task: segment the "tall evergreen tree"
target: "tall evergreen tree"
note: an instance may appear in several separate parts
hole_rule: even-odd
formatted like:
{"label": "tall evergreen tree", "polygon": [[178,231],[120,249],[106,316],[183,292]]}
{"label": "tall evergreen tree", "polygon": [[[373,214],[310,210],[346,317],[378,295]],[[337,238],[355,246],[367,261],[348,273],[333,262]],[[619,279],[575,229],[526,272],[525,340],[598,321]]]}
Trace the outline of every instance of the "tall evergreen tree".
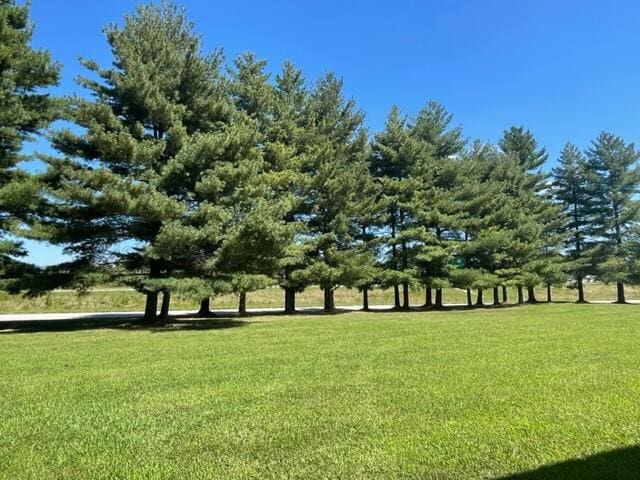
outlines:
{"label": "tall evergreen tree", "polygon": [[[521,126],[511,128],[503,133],[498,145],[502,152],[511,157],[521,169],[524,175],[518,185],[518,190],[511,189],[516,206],[527,213],[529,219],[533,219],[542,227],[535,238],[530,238],[530,242],[539,244],[538,251],[527,258],[517,259],[519,273],[515,278],[519,278],[518,291],[518,301],[521,302],[523,297],[522,288],[526,285],[528,292],[528,302],[533,303],[537,302],[535,295],[535,286],[544,281],[541,271],[548,271],[548,254],[543,237],[555,234],[555,208],[550,200],[548,189],[548,175],[541,171],[541,167],[548,158],[548,154],[544,148],[540,148],[535,138],[531,132]],[[518,197],[521,201],[519,207]]]}
{"label": "tall evergreen tree", "polygon": [[369,259],[359,247],[357,223],[354,219],[360,215],[360,207],[363,200],[361,186],[368,173],[366,158],[366,133],[362,126],[363,114],[356,108],[353,100],[345,100],[342,93],[342,82],[330,73],[318,80],[311,94],[309,106],[309,121],[303,170],[309,175],[309,184],[306,192],[303,215],[305,219],[304,248],[307,253],[308,264],[299,273],[309,284],[316,283],[324,290],[324,310],[330,312],[335,310],[334,291],[339,286],[354,286],[360,278],[363,264],[368,264]]}
{"label": "tall evergreen tree", "polygon": [[[157,5],[138,6],[134,14],[125,16],[123,26],[107,26],[105,33],[114,57],[113,68],[103,70],[95,62],[84,60],[83,64],[101,80],[80,79],[80,83],[94,95],[92,100],[75,99],[68,118],[81,128],[80,132],[63,130],[54,135],[53,142],[65,159],[50,159],[47,197],[53,199],[46,231],[53,242],[70,245],[67,251],[94,263],[119,257],[135,273],[130,283],[146,294],[145,321],[155,321],[159,293],[164,292],[161,316],[167,317],[170,292],[186,289],[203,299],[210,291],[208,265],[213,254],[223,242],[226,231],[233,222],[238,203],[251,189],[244,186],[260,171],[261,155],[256,148],[257,134],[247,116],[234,110],[219,70],[222,59],[219,52],[204,57],[200,52],[201,42],[182,10],[167,1]],[[126,251],[118,254],[113,249]]]}
{"label": "tall evergreen tree", "polygon": [[278,262],[277,280],[285,293],[285,312],[294,313],[296,308],[296,294],[304,289],[306,282],[301,272],[307,263],[304,247],[304,217],[307,189],[311,180],[309,171],[304,169],[307,149],[307,133],[309,110],[309,95],[302,72],[286,61],[281,72],[275,78],[272,122],[268,134],[265,151],[265,159],[270,175],[270,180],[280,204],[280,217],[286,224],[285,236],[281,238]]}
{"label": "tall evergreen tree", "polygon": [[[411,137],[408,125],[397,107],[393,107],[389,114],[383,131],[376,134],[372,147],[371,168],[372,175],[380,185],[381,198],[380,207],[384,211],[383,243],[386,247],[383,286],[392,286],[394,290],[394,308],[409,309],[409,288],[416,277],[414,258],[415,254],[416,227],[415,218],[415,193],[418,187],[418,181],[413,175],[417,164],[426,153],[420,143]],[[400,297],[400,286],[402,286],[402,304]]]}
{"label": "tall evergreen tree", "polygon": [[451,242],[459,240],[461,234],[457,218],[459,210],[454,199],[454,191],[459,180],[457,172],[457,158],[462,152],[466,142],[462,135],[461,126],[451,127],[452,116],[441,104],[430,100],[419,112],[411,129],[411,137],[419,141],[427,155],[423,155],[417,166],[415,174],[419,185],[416,191],[416,216],[424,236],[418,254],[422,281],[426,287],[426,304],[430,304],[430,292],[432,287],[436,288],[435,307],[443,307],[443,288],[448,282],[450,256],[454,249]]}
{"label": "tall evergreen tree", "polygon": [[475,283],[468,286],[478,288],[478,305],[484,304],[483,291],[489,288],[493,289],[494,305],[501,303],[499,288],[511,285],[535,285],[541,283],[549,272],[544,270],[548,265],[549,254],[545,251],[544,224],[547,220],[538,212],[543,199],[529,188],[530,179],[516,158],[492,147],[476,142],[461,159],[462,174],[467,178],[461,186],[457,194],[461,213],[461,228],[464,232],[464,241],[458,246],[465,265],[464,271],[455,274],[454,278],[459,287],[462,281]]}
{"label": "tall evergreen tree", "polygon": [[493,289],[495,304],[498,286],[507,279],[506,270],[510,265],[511,253],[516,245],[514,227],[518,225],[519,218],[513,218],[519,212],[514,207],[509,189],[517,188],[516,176],[522,171],[512,159],[492,147],[476,142],[462,160],[461,166],[467,179],[466,185],[459,194],[463,204],[462,226],[466,240],[459,245],[459,252],[465,263],[464,272],[457,272],[454,276],[457,283],[464,281],[473,282],[466,287],[477,289],[477,306],[484,306],[484,290]]}
{"label": "tall evergreen tree", "polygon": [[561,152],[557,167],[553,169],[553,192],[555,200],[562,206],[564,222],[561,227],[562,232],[566,234],[565,246],[568,258],[567,269],[574,276],[578,295],[578,303],[585,303],[584,286],[584,277],[589,271],[590,262],[588,256],[589,243],[591,235],[592,198],[589,194],[587,167],[585,157],[575,145],[567,143]]}
{"label": "tall evergreen tree", "polygon": [[633,144],[628,144],[622,138],[603,131],[592,143],[592,147],[587,152],[587,166],[591,173],[589,187],[594,207],[593,223],[594,233],[598,241],[598,249],[596,253],[597,269],[603,281],[617,283],[617,303],[626,303],[624,284],[632,278],[634,263],[633,249],[634,230],[640,218],[640,203],[636,198],[640,181],[640,166],[638,162],[640,155]]}
{"label": "tall evergreen tree", "polygon": [[13,0],[0,0],[0,276],[12,276],[22,269],[13,257],[25,255],[20,243],[7,237],[10,232],[20,227],[21,222],[28,221],[35,207],[34,202],[37,198],[37,184],[27,173],[18,168],[19,162],[25,158],[20,153],[25,141],[31,140],[54,120],[58,114],[58,103],[44,89],[56,85],[59,78],[59,66],[52,61],[47,51],[33,49],[30,44],[34,28],[28,17],[28,5],[20,5]]}

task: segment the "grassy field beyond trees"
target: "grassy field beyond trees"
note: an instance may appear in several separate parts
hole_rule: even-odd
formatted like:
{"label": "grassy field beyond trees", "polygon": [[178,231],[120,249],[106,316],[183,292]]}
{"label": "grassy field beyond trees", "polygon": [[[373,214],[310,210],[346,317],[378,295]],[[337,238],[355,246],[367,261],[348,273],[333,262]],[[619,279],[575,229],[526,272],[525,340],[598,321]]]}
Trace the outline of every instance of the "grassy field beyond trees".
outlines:
{"label": "grassy field beyond trees", "polygon": [[355,313],[331,316],[257,317],[245,322],[214,320],[160,327],[115,327],[0,335],[0,478],[126,478],[131,479],[238,478],[479,479],[516,478],[639,479],[640,409],[639,311],[634,306],[568,304],[456,312],[367,314]]}
{"label": "grassy field beyond trees", "polygon": [[[136,291],[123,289],[98,289],[81,296],[73,291],[53,291],[37,298],[30,298],[19,295],[13,295],[0,291],[0,313],[39,313],[140,311],[144,301],[144,295]],[[284,302],[282,289],[275,287],[247,293],[247,304],[248,308],[282,308]],[[595,284],[587,284],[585,288],[587,299],[593,301],[614,301],[616,293],[615,285]],[[297,307],[321,307],[323,300],[323,292],[317,287],[310,287],[297,296]],[[354,289],[340,288],[335,291],[336,305],[341,306],[349,306],[360,305],[362,301],[362,294]],[[393,290],[370,290],[369,297],[371,306],[393,304]],[[216,296],[212,302],[212,309],[221,309],[238,308],[238,299],[236,295],[229,294]],[[444,304],[462,304],[466,302],[466,292],[460,289],[448,288],[443,290]],[[553,301],[571,302],[576,300],[576,290],[565,288],[552,288]],[[191,300],[175,297],[171,307],[178,310],[198,310],[198,305]],[[421,305],[424,301],[424,292],[420,289],[412,289],[410,298],[413,305]],[[628,300],[640,299],[640,287],[628,286]],[[541,288],[536,290],[536,298],[541,301],[546,300],[546,290]],[[507,295],[512,303],[517,299],[515,290],[510,289]],[[488,305],[490,300],[484,299]]]}

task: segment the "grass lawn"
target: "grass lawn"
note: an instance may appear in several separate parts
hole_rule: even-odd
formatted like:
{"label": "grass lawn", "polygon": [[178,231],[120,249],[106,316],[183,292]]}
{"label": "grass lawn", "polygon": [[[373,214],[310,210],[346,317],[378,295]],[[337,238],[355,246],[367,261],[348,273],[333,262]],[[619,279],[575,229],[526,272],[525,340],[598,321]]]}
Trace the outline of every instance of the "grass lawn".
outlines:
{"label": "grass lawn", "polygon": [[[132,290],[99,289],[80,296],[74,291],[54,291],[36,298],[27,298],[21,295],[13,295],[0,291],[0,313],[39,313],[133,311],[142,311],[144,307],[144,295]],[[283,308],[284,294],[280,288],[273,287],[247,294],[247,304],[249,308]],[[612,301],[616,299],[615,285],[596,284],[586,284],[585,292],[588,300]],[[314,307],[321,306],[323,302],[323,292],[317,287],[310,287],[298,294],[296,301],[298,307]],[[335,294],[336,304],[345,306],[360,305],[362,301],[362,294],[355,289],[339,288]],[[370,305],[386,305],[393,304],[393,290],[377,290],[370,291]],[[447,288],[443,290],[443,302],[451,304],[466,304],[466,291],[459,289]],[[212,308],[217,309],[237,308],[238,300],[235,295],[220,295],[213,299]],[[199,306],[196,302],[173,295],[171,306],[173,310],[197,310]],[[553,292],[553,301],[575,301],[577,297],[576,290],[554,287]],[[424,289],[411,290],[411,304],[420,305],[424,303]],[[626,286],[627,300],[640,300],[640,286]],[[536,295],[539,300],[546,300],[546,290],[541,288],[536,290]],[[488,304],[492,302],[492,291],[485,291],[485,301]],[[517,297],[515,289],[509,289],[509,298],[513,303]]]}
{"label": "grass lawn", "polygon": [[513,479],[625,479],[640,477],[640,306],[562,304],[430,313],[354,313],[331,316],[258,317],[243,321],[204,321],[157,329],[120,327],[0,334],[0,478],[131,479],[304,479],[308,478]]}

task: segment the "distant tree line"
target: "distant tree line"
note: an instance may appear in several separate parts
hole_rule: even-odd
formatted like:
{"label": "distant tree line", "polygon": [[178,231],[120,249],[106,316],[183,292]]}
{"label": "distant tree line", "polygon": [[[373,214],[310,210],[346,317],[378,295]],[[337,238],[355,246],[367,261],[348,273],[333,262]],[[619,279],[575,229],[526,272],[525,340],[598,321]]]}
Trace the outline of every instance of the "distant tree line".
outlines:
{"label": "distant tree line", "polygon": [[[314,284],[323,289],[325,310],[335,310],[333,291],[341,286],[360,289],[366,309],[369,293],[374,288],[393,289],[396,309],[409,309],[409,289],[424,287],[424,307],[443,307],[443,288],[465,288],[470,306],[477,291],[477,304],[507,302],[507,286],[517,289],[517,303],[536,302],[534,287],[574,283],[579,303],[585,301],[584,279],[589,276],[617,285],[617,302],[625,302],[624,284],[639,282],[639,154],[633,145],[610,133],[601,133],[585,152],[567,143],[551,175],[541,170],[548,156],[525,127],[508,128],[496,146],[467,139],[443,106],[431,100],[413,116],[392,107],[383,130],[372,134],[364,128],[364,113],[343,92],[343,81],[330,72],[311,83],[289,62],[272,78],[264,61],[247,52],[226,66],[221,50],[206,55],[183,9],[168,2],[140,6],[121,23],[104,29],[114,60],[108,68],[83,58],[88,76],[77,80],[85,94],[58,100],[45,91],[58,82],[59,68],[46,52],[29,48],[32,30],[26,7],[9,0],[0,0],[0,273],[4,289],[37,293],[61,286],[90,287],[97,274],[108,272],[146,295],[145,321],[167,318],[172,293],[201,301],[201,315],[209,314],[209,297],[222,292],[238,293],[242,311],[247,293],[275,283],[283,288],[286,312],[295,312],[295,294]],[[74,260],[42,270],[18,261],[24,251],[16,237],[43,240],[64,247]],[[23,143],[45,129],[58,155],[38,157],[47,167],[31,174],[19,168]]]}

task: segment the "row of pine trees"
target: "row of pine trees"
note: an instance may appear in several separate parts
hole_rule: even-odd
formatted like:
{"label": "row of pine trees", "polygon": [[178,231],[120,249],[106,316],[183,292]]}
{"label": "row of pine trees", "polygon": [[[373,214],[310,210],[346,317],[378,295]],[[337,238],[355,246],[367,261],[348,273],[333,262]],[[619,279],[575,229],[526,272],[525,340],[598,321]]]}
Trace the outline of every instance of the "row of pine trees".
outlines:
{"label": "row of pine trees", "polygon": [[[583,303],[585,277],[618,284],[617,302],[625,302],[624,284],[638,282],[639,155],[633,145],[610,133],[601,133],[585,152],[567,143],[551,175],[541,169],[548,157],[529,130],[517,126],[506,130],[497,145],[468,140],[443,106],[430,100],[420,111],[408,115],[393,107],[381,132],[366,131],[363,111],[343,93],[342,80],[329,73],[311,83],[289,62],[275,76],[268,73],[267,63],[246,52],[227,66],[220,50],[206,55],[183,9],[168,2],[140,6],[119,24],[104,29],[114,60],[108,68],[84,58],[87,76],[78,80],[79,96],[53,99],[45,89],[58,83],[59,67],[46,52],[29,48],[31,32],[27,8],[9,0],[0,2],[0,270],[5,288],[36,293],[62,286],[88,287],[106,273],[146,294],[146,321],[167,317],[172,293],[201,301],[201,314],[208,315],[212,293],[236,292],[243,311],[247,292],[275,284],[283,288],[286,312],[295,312],[295,294],[312,285],[323,288],[325,310],[335,310],[333,292],[340,286],[360,289],[367,309],[369,290],[376,288],[393,289],[396,309],[409,308],[409,289],[421,286],[425,291],[424,307],[442,307],[444,287],[466,289],[469,302],[499,304],[506,301],[507,287],[517,288],[517,302],[535,301],[534,287],[574,283],[579,301]],[[24,252],[18,236],[62,245],[74,260],[40,270],[17,260]],[[45,129],[56,155],[38,157],[47,167],[31,174],[19,168],[23,143]]]}

